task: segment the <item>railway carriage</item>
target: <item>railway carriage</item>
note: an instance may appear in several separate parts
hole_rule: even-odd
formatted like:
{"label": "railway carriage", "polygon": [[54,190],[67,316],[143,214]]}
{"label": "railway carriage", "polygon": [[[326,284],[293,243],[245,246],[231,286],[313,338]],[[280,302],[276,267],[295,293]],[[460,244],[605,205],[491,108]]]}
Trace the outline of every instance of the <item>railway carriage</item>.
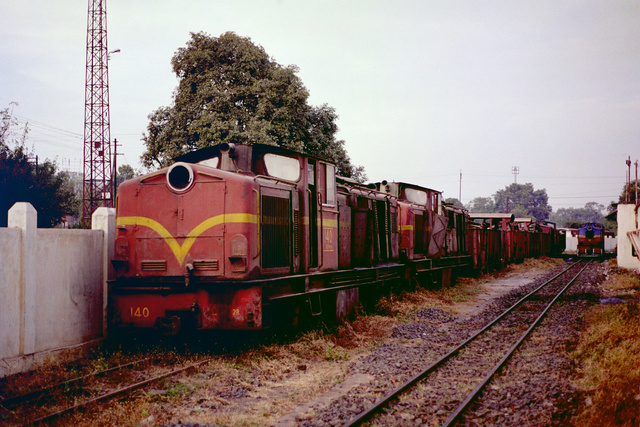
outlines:
{"label": "railway carriage", "polygon": [[519,239],[505,223],[514,221],[510,214],[482,224],[471,222],[467,211],[443,203],[440,191],[402,182],[387,182],[365,185],[337,175],[333,163],[275,146],[222,144],[179,156],[170,167],[122,183],[117,198],[114,266],[117,278],[109,284],[109,318],[111,327],[152,328],[169,335],[185,330],[204,329],[255,330],[282,324],[295,324],[302,318],[321,316],[325,319],[346,316],[359,302],[377,300],[386,284],[415,282],[428,286],[450,285],[457,274],[500,268],[507,262],[521,260]]}

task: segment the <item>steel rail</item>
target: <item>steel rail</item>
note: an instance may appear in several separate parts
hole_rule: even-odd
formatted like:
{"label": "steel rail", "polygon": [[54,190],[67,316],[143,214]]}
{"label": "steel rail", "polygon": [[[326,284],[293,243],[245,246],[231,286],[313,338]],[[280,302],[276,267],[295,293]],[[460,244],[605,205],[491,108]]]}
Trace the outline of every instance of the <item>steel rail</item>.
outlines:
{"label": "steel rail", "polygon": [[445,427],[450,425],[461,415],[471,402],[482,390],[497,372],[507,361],[532,331],[542,320],[546,314],[555,303],[574,282],[579,276],[589,265],[591,262],[590,260],[560,291],[546,307],[525,332],[520,337],[516,342],[503,357],[485,377],[448,418],[442,426]]}
{"label": "steel rail", "polygon": [[125,393],[142,387],[153,382],[175,375],[179,373],[196,367],[211,361],[213,359],[208,359],[191,364],[185,367],[179,368],[143,381],[113,391],[97,397],[68,407],[40,418],[28,423],[34,425],[38,424],[58,418],[61,416],[78,409],[99,402],[104,401]]}
{"label": "steel rail", "polygon": [[389,402],[424,378],[440,366],[483,333],[528,299],[534,294],[580,263],[580,261],[568,267],[557,274],[520,299],[501,314],[486,325],[459,345],[423,370],[376,402],[369,408],[357,415],[358,416],[347,423],[342,427],[350,427],[360,425],[376,413]]}
{"label": "steel rail", "polygon": [[100,371],[64,381],[54,385],[35,390],[19,395],[9,397],[4,399],[0,398],[0,406],[9,407],[20,403],[40,399],[50,394],[51,391],[65,387],[92,377],[102,376],[107,373],[115,371],[139,364],[149,360],[149,358],[145,358],[140,360],[120,365]]}

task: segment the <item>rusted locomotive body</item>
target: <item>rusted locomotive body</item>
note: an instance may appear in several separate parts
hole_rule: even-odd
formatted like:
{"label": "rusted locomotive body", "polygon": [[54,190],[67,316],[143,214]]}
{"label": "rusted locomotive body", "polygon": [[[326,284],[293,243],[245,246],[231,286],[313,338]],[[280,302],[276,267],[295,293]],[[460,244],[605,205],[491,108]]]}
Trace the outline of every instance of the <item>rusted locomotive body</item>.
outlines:
{"label": "rusted locomotive body", "polygon": [[535,224],[532,236],[532,252],[531,256],[539,256],[544,255],[553,256],[557,256],[561,255],[565,248],[565,238],[564,233],[557,230],[555,223],[547,221],[536,222]]}
{"label": "rusted locomotive body", "polygon": [[471,266],[471,257],[468,253],[466,232],[467,224],[467,216],[466,211],[442,204],[442,192],[408,183],[384,181],[376,184],[377,190],[392,195],[398,199],[398,227],[400,231],[400,239],[399,248],[402,261],[409,267],[409,275],[420,283],[429,285],[434,284],[449,285],[457,273]]}
{"label": "rusted locomotive body", "polygon": [[515,217],[511,214],[493,213],[469,213],[470,219],[473,223],[470,233],[471,238],[477,248],[480,259],[475,263],[485,270],[498,270],[504,267],[511,259],[511,254],[513,249],[512,240],[512,223]]}
{"label": "rusted locomotive body", "polygon": [[112,325],[159,329],[168,335],[183,329],[260,329],[292,312],[292,322],[301,310],[313,315],[342,315],[358,301],[359,288],[407,278],[407,267],[399,261],[398,200],[393,195],[337,177],[334,165],[315,158],[272,146],[237,146],[221,145],[197,151],[181,157],[171,167],[126,182],[120,185],[117,206],[117,230],[114,265],[118,278],[110,285],[110,317]]}
{"label": "rusted locomotive body", "polygon": [[592,222],[591,222],[580,225],[578,229],[578,239],[577,252],[578,256],[600,256],[604,255],[605,239],[605,233],[602,224]]}
{"label": "rusted locomotive body", "polygon": [[522,262],[526,257],[553,256],[559,256],[564,249],[564,237],[556,229],[554,224],[550,222],[535,222],[529,218],[514,218],[513,214],[493,213],[470,213],[469,217],[473,221],[469,229],[469,237],[474,267],[486,270],[497,270],[502,268],[505,264]]}
{"label": "rusted locomotive body", "polygon": [[184,329],[260,329],[283,322],[294,323],[302,316],[343,316],[360,301],[379,295],[378,289],[386,284],[414,280],[425,285],[450,283],[455,275],[470,269],[482,270],[498,268],[521,257],[512,253],[511,231],[506,224],[490,225],[470,223],[466,210],[443,204],[441,192],[406,183],[382,183],[363,185],[336,175],[335,166],[320,159],[272,146],[223,144],[192,152],[178,158],[172,166],[122,183],[118,193],[114,267],[117,274],[109,289],[109,313],[111,325],[116,327],[155,328],[165,334],[174,334]]}

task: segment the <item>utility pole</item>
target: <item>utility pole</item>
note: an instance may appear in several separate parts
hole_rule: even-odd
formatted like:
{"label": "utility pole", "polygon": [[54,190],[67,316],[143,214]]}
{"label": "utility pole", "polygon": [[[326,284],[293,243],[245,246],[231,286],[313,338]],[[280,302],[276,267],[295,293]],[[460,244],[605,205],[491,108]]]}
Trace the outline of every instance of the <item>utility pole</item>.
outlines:
{"label": "utility pole", "polygon": [[514,183],[517,184],[517,176],[519,173],[519,167],[517,166],[513,166],[512,169],[512,173],[514,176]]}
{"label": "utility pole", "polygon": [[636,206],[640,206],[640,203],[638,199],[638,164],[639,164],[638,160],[636,160],[635,165],[635,202]]}
{"label": "utility pole", "polygon": [[462,203],[461,193],[462,177],[462,172],[460,169],[460,173],[459,190],[459,199],[461,205]]}
{"label": "utility pole", "polygon": [[625,202],[630,204],[631,196],[631,164],[630,155],[626,161],[627,167],[628,165],[627,178],[627,193]]}
{"label": "utility pole", "polygon": [[108,81],[108,60],[106,6],[106,0],[89,0],[88,9],[86,51],[85,95],[84,140],[83,186],[82,226],[87,229],[90,225],[92,213],[99,207],[114,207],[114,199],[112,161],[112,154],[110,136],[109,94]]}

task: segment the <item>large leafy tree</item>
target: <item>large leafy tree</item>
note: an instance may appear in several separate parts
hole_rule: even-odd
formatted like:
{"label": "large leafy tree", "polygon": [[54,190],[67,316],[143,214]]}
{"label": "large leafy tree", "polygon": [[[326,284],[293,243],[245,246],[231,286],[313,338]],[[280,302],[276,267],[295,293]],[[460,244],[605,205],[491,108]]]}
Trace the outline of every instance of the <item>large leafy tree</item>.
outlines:
{"label": "large leafy tree", "polygon": [[548,196],[545,189],[535,190],[532,183],[520,184],[514,183],[495,193],[493,197],[498,212],[503,212],[512,213],[517,217],[533,217],[538,221],[548,219],[553,208],[548,203]]}
{"label": "large leafy tree", "polygon": [[8,220],[8,210],[17,202],[22,201],[32,203],[38,214],[38,227],[45,228],[54,226],[59,223],[65,215],[79,214],[80,202],[74,191],[72,179],[67,172],[58,172],[56,164],[50,161],[38,162],[36,156],[27,149],[25,144],[28,132],[28,126],[20,127],[12,117],[11,110],[8,108],[0,111],[0,227],[6,227]]}
{"label": "large leafy tree", "polygon": [[254,44],[251,39],[228,32],[216,38],[203,33],[193,33],[186,46],[177,50],[171,63],[180,83],[174,93],[173,105],[159,108],[149,116],[150,122],[143,139],[147,149],[141,160],[146,167],[164,167],[172,162],[172,158],[190,151],[222,143],[250,144],[258,143],[282,146],[326,158],[337,163],[340,174],[364,180],[363,169],[352,165],[344,147],[344,142],[336,139],[337,115],[334,109],[325,104],[319,107],[310,106],[307,101],[309,94],[299,77],[295,66],[283,66],[275,62],[262,47]]}

